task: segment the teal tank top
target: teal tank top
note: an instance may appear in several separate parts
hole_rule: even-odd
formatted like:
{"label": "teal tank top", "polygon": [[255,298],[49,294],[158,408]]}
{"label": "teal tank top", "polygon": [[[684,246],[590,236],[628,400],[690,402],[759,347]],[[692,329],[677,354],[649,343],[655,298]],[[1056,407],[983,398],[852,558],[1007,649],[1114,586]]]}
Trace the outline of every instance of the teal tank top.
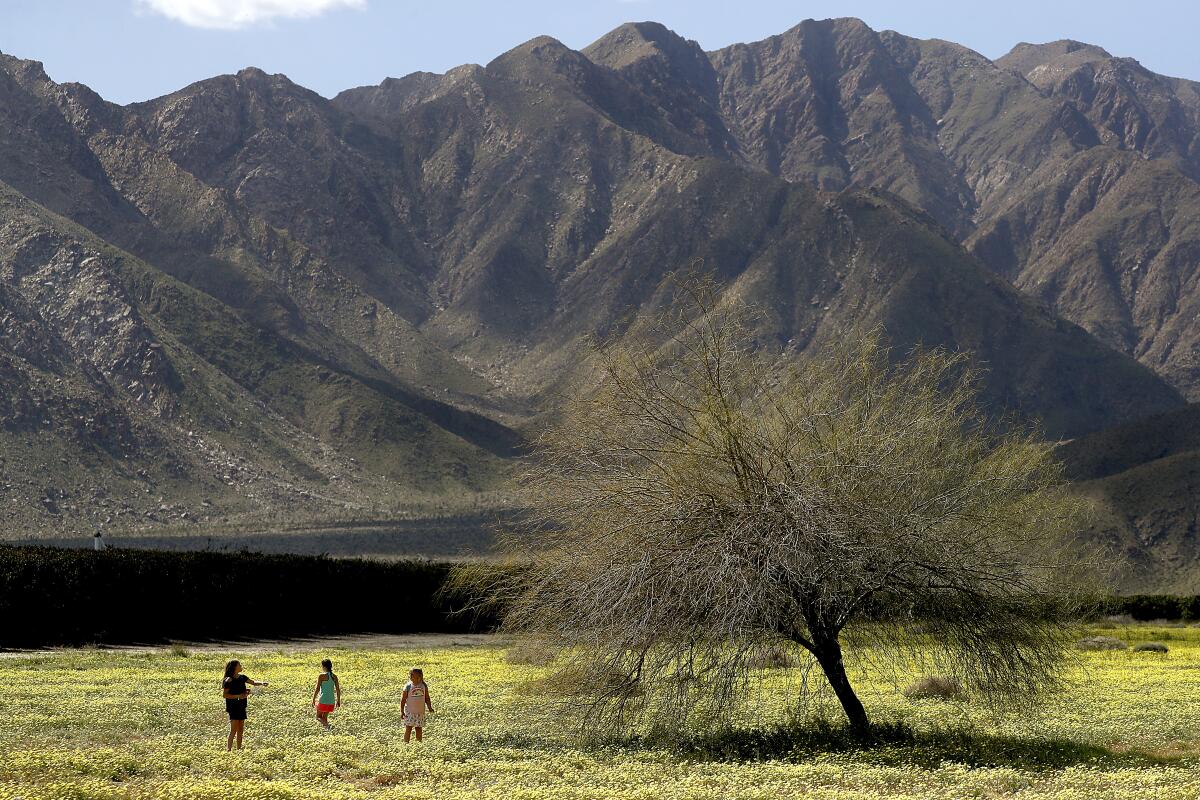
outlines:
{"label": "teal tank top", "polygon": [[333,676],[329,673],[325,673],[326,679],[321,685],[319,702],[324,705],[334,705],[336,700],[336,690]]}

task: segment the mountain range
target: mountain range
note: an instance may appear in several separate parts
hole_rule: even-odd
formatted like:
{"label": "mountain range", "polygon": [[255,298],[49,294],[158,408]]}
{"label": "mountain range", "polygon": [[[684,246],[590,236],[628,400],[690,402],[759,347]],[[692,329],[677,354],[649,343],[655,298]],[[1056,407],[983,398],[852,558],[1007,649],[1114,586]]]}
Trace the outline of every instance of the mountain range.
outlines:
{"label": "mountain range", "polygon": [[667,274],[696,268],[716,275],[728,296],[759,307],[758,341],[800,359],[849,334],[881,328],[899,353],[919,343],[970,351],[984,371],[987,407],[1038,421],[1062,445],[1069,472],[1102,508],[1092,535],[1121,548],[1131,566],[1125,588],[1200,588],[1191,427],[1200,393],[1200,84],[1165,77],[1085,43],[1021,44],[996,62],[953,43],[912,38],[845,19],[804,22],[777,37],[709,52],[656,23],[625,24],[579,52],[543,36],[479,65],[389,79],[328,98],[251,67],[141,104],[113,105],[82,84],[54,83],[38,63],[0,54],[0,510],[8,537],[47,532],[279,525],[384,518],[504,505],[504,474],[564,391],[590,374],[589,341],[644,335],[671,295]]}

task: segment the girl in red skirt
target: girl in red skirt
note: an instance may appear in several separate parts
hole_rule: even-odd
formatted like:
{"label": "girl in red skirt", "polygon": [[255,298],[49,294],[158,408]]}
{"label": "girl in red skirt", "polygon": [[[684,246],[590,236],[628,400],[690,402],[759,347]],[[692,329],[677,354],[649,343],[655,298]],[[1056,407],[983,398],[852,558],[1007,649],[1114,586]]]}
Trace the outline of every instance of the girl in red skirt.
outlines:
{"label": "girl in red skirt", "polygon": [[326,730],[331,730],[332,726],[328,719],[328,715],[341,705],[341,692],[340,683],[332,668],[332,663],[330,659],[325,659],[320,663],[324,671],[318,676],[312,700],[317,712],[317,719]]}

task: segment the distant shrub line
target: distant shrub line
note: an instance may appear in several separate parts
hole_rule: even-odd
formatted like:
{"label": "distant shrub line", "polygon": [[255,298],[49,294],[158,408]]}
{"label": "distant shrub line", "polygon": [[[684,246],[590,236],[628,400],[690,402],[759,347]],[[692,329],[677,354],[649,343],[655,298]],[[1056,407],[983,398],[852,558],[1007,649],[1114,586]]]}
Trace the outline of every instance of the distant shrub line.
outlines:
{"label": "distant shrub line", "polygon": [[1164,620],[1169,621],[1200,621],[1200,596],[1158,595],[1143,594],[1112,598],[1105,604],[1104,613],[1111,615],[1126,615],[1138,621]]}
{"label": "distant shrub line", "polygon": [[[454,600],[440,592],[452,566],[448,563],[415,560],[391,562],[311,556],[117,549],[97,553],[89,550],[0,545],[0,648],[12,648],[202,640],[280,638],[359,633],[459,633],[491,630],[497,624],[497,614],[461,614]],[[1135,620],[1200,621],[1200,596],[1135,595],[1108,599],[1101,609],[1101,615],[1128,616]]]}
{"label": "distant shrub line", "polygon": [[449,572],[450,564],[425,561],[390,562],[308,556],[215,552],[177,552],[121,549],[101,552],[43,547],[1,546],[0,551],[0,648],[201,640],[277,638],[356,633],[465,632],[491,629],[494,618],[454,613],[453,603],[439,592]]}

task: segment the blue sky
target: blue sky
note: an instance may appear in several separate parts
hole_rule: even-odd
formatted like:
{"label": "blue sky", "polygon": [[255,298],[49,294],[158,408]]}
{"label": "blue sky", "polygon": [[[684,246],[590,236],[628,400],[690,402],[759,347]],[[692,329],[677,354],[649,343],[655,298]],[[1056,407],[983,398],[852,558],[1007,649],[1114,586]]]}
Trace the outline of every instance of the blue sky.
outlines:
{"label": "blue sky", "polygon": [[1154,71],[1200,80],[1200,3],[1195,0],[992,0],[982,3],[975,0],[649,0],[345,0],[0,0],[0,51],[41,61],[55,81],[84,81],[108,99],[125,103],[165,94],[194,81],[251,65],[281,73],[325,95],[421,69],[440,72],[464,62],[484,63],[513,46],[538,34],[552,35],[572,47],[582,47],[624,21],[654,19],[710,49],[780,33],[806,17],[858,16],[877,29],[890,28],[915,37],[951,39],[995,58],[1020,41],[1041,42],[1068,37],[1099,44],[1117,55],[1134,57]]}

